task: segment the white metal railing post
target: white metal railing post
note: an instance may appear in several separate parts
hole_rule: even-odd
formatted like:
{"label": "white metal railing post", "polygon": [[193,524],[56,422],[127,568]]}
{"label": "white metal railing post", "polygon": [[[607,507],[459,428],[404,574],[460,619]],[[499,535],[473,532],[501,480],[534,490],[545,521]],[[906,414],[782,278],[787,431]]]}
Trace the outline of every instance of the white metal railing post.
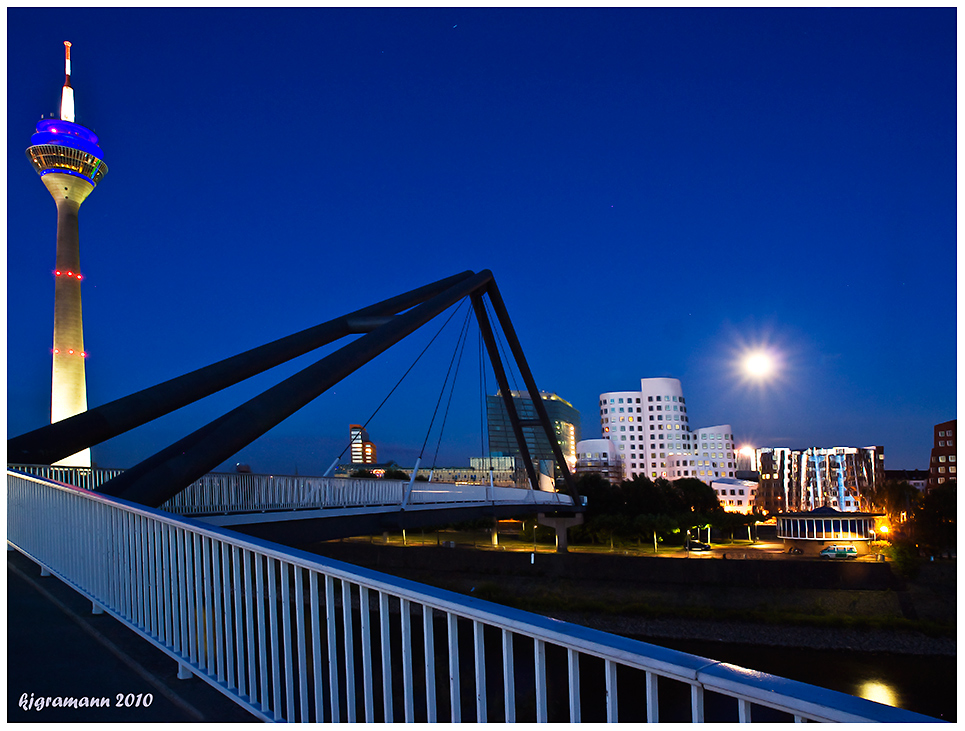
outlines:
{"label": "white metal railing post", "polygon": [[325,591],[327,646],[330,698],[330,704],[332,722],[337,723],[341,721],[339,698],[335,613],[334,590],[334,578],[330,575],[325,575]]}
{"label": "white metal railing post", "polygon": [[751,703],[748,699],[740,698],[738,700],[738,707],[739,723],[751,723]]}
{"label": "white metal railing post", "polygon": [[318,573],[313,570],[309,570],[312,643],[312,651],[314,680],[315,723],[324,723],[323,681],[322,674],[320,617],[318,582]]}
{"label": "white metal railing post", "polygon": [[411,625],[410,604],[408,600],[400,598],[401,653],[403,683],[404,721],[408,723],[414,723],[414,702],[411,636]]}
{"label": "white metal railing post", "polygon": [[343,622],[343,630],[345,665],[346,706],[347,722],[353,724],[356,720],[355,683],[354,660],[354,646],[352,610],[351,585],[343,578],[341,582]]}
{"label": "white metal railing post", "polygon": [[505,627],[502,631],[502,647],[504,691],[505,723],[515,723],[516,719],[513,644],[513,633]]}
{"label": "white metal railing post", "polygon": [[392,723],[394,719],[393,715],[391,669],[391,657],[389,611],[388,595],[384,592],[379,592],[379,608],[382,672],[384,723]]}
{"label": "white metal railing post", "polygon": [[474,659],[476,692],[476,723],[483,723],[487,722],[486,684],[485,669],[485,651],[483,627],[483,623],[473,620]]}
{"label": "white metal railing post", "polygon": [[459,678],[458,619],[456,614],[449,612],[447,616],[447,622],[449,653],[449,674],[451,717],[452,723],[461,723],[460,685]]}
{"label": "white metal railing post", "polygon": [[372,673],[371,628],[371,618],[369,602],[369,588],[359,584],[360,626],[362,657],[363,703],[366,723],[374,723],[374,693]]}
{"label": "white metal railing post", "polygon": [[[255,596],[257,615],[257,646],[259,662],[258,667],[260,710],[265,713],[269,710],[268,687],[268,668],[267,633],[265,609],[264,560],[261,555],[253,555],[255,571]],[[251,660],[254,661],[254,654]]]}
{"label": "white metal railing post", "polygon": [[534,641],[535,690],[536,700],[536,716],[537,723],[546,723],[548,720],[548,712],[546,692],[546,670],[545,643],[537,637]]}
{"label": "white metal railing post", "polygon": [[[295,686],[293,671],[291,620],[289,565],[280,561],[279,565],[281,578],[282,627],[283,631],[282,646],[283,644],[285,681],[286,713],[285,718],[289,721],[295,721],[294,700]],[[296,573],[299,570],[295,566]]]}
{"label": "white metal railing post", "polygon": [[423,616],[424,656],[426,691],[426,701],[427,721],[434,724],[437,720],[437,712],[435,678],[434,630],[433,617],[433,610],[430,606],[422,604]]}
{"label": "white metal railing post", "polygon": [[692,723],[704,723],[704,690],[702,685],[695,683],[691,685],[691,707]]}
{"label": "white metal railing post", "polygon": [[607,659],[605,663],[606,695],[607,723],[618,723],[617,677],[617,665],[613,660]]}
{"label": "white metal railing post", "polygon": [[247,647],[247,657],[248,681],[247,685],[250,702],[254,705],[258,700],[258,692],[255,644],[256,640],[256,627],[254,613],[254,606],[255,598],[252,587],[253,575],[251,562],[252,558],[252,551],[244,550],[243,554],[244,564],[245,612]]}
{"label": "white metal railing post", "polygon": [[271,704],[274,715],[274,720],[278,721],[282,719],[281,709],[282,705],[281,696],[280,661],[277,608],[278,604],[277,582],[275,569],[278,562],[268,557],[267,562],[268,596],[268,616],[270,648],[272,697]]}
{"label": "white metal railing post", "polygon": [[646,693],[647,719],[648,723],[657,723],[659,719],[658,694],[658,677],[652,672],[646,671]]}
{"label": "white metal railing post", "polygon": [[568,648],[567,652],[568,668],[570,723],[581,723],[581,716],[580,681],[579,658],[579,653],[574,649]]}
{"label": "white metal railing post", "polygon": [[297,650],[299,709],[299,720],[303,723],[309,723],[308,703],[306,637],[305,618],[305,608],[303,582],[303,569],[296,565],[293,566],[294,574]]}

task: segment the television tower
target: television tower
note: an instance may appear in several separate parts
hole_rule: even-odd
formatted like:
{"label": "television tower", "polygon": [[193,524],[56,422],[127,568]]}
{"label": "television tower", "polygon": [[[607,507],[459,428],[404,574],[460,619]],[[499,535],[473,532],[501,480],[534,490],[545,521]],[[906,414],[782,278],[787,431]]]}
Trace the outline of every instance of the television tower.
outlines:
{"label": "television tower", "polygon": [[[51,423],[56,422],[87,410],[86,381],[81,302],[81,271],[79,257],[79,228],[78,215],[80,206],[108,171],[97,138],[92,131],[74,122],[74,99],[70,79],[70,42],[64,41],[66,78],[62,92],[60,119],[43,119],[39,121],[26,154],[54,199],[57,210],[57,227],[51,411]],[[85,449],[56,463],[67,466],[91,466],[90,449]]]}

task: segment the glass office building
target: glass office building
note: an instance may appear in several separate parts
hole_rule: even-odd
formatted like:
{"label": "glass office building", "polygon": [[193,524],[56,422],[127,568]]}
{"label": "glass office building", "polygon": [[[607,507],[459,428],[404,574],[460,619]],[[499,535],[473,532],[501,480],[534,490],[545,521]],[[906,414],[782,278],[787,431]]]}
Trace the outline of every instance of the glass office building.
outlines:
{"label": "glass office building", "polygon": [[[575,471],[576,461],[576,446],[581,437],[580,414],[569,402],[553,393],[541,392],[542,401],[554,430],[557,442],[571,472]],[[487,396],[487,410],[489,449],[491,457],[514,457],[521,459],[521,453],[518,447],[502,394]],[[527,392],[513,391],[511,396],[522,426],[523,435],[535,467],[541,461],[555,461],[551,444],[539,423],[533,402]]]}

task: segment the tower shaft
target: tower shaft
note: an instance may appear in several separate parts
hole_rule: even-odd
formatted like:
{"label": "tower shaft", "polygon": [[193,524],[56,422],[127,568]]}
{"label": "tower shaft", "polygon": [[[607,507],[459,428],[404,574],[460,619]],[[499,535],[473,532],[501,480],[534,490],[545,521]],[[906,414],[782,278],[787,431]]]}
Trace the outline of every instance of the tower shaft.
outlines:
{"label": "tower shaft", "polygon": [[[57,209],[57,233],[51,404],[51,423],[59,421],[87,410],[85,355],[83,333],[79,241],[79,208],[94,187],[89,181],[72,175],[49,173],[41,178],[54,199]],[[56,463],[73,466],[91,466],[90,450],[86,449]]]}

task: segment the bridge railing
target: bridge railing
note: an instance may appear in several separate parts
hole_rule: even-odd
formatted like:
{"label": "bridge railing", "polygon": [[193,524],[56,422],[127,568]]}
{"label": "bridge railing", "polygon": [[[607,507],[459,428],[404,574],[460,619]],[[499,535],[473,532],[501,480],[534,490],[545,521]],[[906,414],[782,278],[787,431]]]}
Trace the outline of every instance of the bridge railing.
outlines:
{"label": "bridge railing", "polygon": [[381,574],[117,499],[7,470],[8,544],[26,555],[176,660],[184,673],[198,676],[263,720],[300,722],[407,721],[546,721],[562,711],[571,723],[590,719],[593,704],[608,721],[629,720],[628,703],[645,706],[645,720],[657,722],[668,685],[682,688],[689,696],[689,721],[704,721],[706,707],[726,700],[735,719],[748,722],[761,708],[776,709],[798,720],[839,721],[928,721],[934,719],[827,690],[601,632]]}
{"label": "bridge railing", "polygon": [[[163,504],[161,509],[185,516],[289,510],[386,506],[401,505],[409,482],[404,480],[268,475],[245,473],[209,473]],[[405,504],[413,507],[447,503],[513,503],[532,502],[540,506],[572,505],[572,497],[562,494],[483,485],[457,485],[416,481]],[[8,465],[13,470],[92,490],[124,471],[95,468],[57,467],[42,465]]]}

